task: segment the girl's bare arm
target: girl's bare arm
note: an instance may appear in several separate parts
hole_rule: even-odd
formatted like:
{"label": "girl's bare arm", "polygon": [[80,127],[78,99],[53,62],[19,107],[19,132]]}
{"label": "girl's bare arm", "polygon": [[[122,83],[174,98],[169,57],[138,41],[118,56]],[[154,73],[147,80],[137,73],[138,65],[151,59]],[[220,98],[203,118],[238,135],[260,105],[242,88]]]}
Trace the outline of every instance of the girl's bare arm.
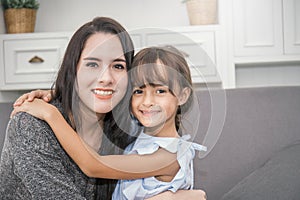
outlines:
{"label": "girl's bare arm", "polygon": [[162,149],[160,149],[153,154],[145,155],[117,155],[101,156],[91,149],[70,126],[58,110],[53,105],[46,103],[42,100],[38,99],[34,99],[31,103],[27,101],[16,108],[16,112],[22,111],[30,113],[34,116],[46,121],[50,125],[61,145],[87,176],[94,177],[116,179],[132,179],[143,178],[153,176],[159,176],[172,177],[177,173],[179,166],[176,159],[176,155]]}
{"label": "girl's bare arm", "polygon": [[46,102],[49,102],[52,98],[51,94],[51,90],[33,90],[33,91],[26,93],[25,93],[18,98],[14,103],[13,105],[16,106],[20,106],[23,102],[27,101],[26,100],[31,102],[32,101],[36,98],[42,99]]}
{"label": "girl's bare arm", "polygon": [[148,200],[206,200],[207,198],[206,193],[202,190],[198,190],[194,189],[196,190],[179,190],[174,193],[170,191],[163,192],[159,194],[147,199]]}

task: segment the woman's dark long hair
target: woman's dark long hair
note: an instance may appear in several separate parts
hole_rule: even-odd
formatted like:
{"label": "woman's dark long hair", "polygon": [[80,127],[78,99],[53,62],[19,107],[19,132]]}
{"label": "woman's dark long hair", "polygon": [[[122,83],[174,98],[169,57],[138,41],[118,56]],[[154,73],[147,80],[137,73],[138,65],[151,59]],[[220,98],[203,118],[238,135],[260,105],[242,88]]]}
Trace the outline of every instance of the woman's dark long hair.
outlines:
{"label": "woman's dark long hair", "polygon": [[[68,118],[71,123],[72,127],[76,130],[72,109],[74,98],[74,84],[76,84],[77,69],[77,65],[80,59],[81,54],[85,46],[87,39],[96,33],[100,32],[113,34],[119,37],[123,50],[126,62],[128,72],[130,70],[134,54],[134,49],[132,41],[127,31],[117,22],[111,18],[101,17],[97,17],[82,26],[75,32],[70,41],[67,48],[55,83],[53,86],[54,91],[53,100],[57,100],[61,102],[64,113]],[[135,138],[130,136],[125,132],[130,130],[130,119],[129,114],[128,102],[121,102],[112,110],[117,110],[113,113],[123,113],[124,115],[115,116],[110,112],[106,114],[104,121],[104,133],[101,146],[100,153],[104,155],[113,154],[122,154],[127,145],[134,141]],[[117,180],[101,179],[97,179],[97,189],[95,193],[95,199],[111,199],[112,193],[114,190]],[[120,123],[128,127],[127,130],[121,130],[118,125]]]}

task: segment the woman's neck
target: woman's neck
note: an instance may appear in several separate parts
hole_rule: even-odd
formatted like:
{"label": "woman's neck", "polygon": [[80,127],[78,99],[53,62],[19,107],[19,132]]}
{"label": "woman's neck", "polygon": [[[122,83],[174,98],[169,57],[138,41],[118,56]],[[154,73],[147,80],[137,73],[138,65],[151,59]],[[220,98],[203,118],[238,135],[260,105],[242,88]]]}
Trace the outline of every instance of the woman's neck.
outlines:
{"label": "woman's neck", "polygon": [[96,151],[99,151],[102,142],[103,130],[100,124],[95,124],[91,126],[86,124],[83,124],[78,131],[77,131],[80,136],[89,146]]}
{"label": "woman's neck", "polygon": [[76,126],[77,132],[84,141],[96,151],[100,149],[102,141],[104,120],[105,114],[98,114],[92,111],[85,106],[83,105],[78,106],[80,107],[79,111],[78,116],[80,116],[79,122]]}

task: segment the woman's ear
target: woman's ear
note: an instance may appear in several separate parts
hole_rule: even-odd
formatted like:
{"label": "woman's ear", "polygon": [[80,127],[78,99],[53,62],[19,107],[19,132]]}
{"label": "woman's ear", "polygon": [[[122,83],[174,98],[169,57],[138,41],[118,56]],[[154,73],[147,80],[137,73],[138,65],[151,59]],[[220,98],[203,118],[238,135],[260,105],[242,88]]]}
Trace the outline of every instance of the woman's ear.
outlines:
{"label": "woman's ear", "polygon": [[181,92],[178,97],[178,104],[181,105],[185,104],[190,96],[191,92],[191,89],[187,87],[185,87]]}

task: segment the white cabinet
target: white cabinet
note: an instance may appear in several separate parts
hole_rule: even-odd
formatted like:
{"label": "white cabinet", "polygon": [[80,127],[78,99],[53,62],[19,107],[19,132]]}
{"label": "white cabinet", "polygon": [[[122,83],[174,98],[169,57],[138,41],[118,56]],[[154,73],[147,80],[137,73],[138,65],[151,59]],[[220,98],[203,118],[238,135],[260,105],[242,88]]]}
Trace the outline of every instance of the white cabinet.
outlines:
{"label": "white cabinet", "polygon": [[1,61],[1,79],[0,86],[1,90],[21,90],[41,88],[50,88],[54,80],[64,53],[67,44],[69,40],[69,34],[62,34],[41,33],[39,34],[23,34],[5,35],[1,35],[1,44],[3,47],[0,53]]}
{"label": "white cabinet", "polygon": [[267,55],[282,54],[283,45],[282,40],[283,40],[282,25],[282,13],[281,0],[233,0],[233,9],[234,47],[234,52],[235,56],[248,56]]}
{"label": "white cabinet", "polygon": [[283,8],[284,12],[283,18],[284,22],[284,39],[285,43],[284,53],[287,54],[300,54],[300,1],[298,0],[284,0]]}
{"label": "white cabinet", "polygon": [[213,26],[199,27],[193,27],[167,28],[151,28],[139,29],[135,30],[130,33],[134,41],[137,51],[141,48],[152,46],[156,46],[173,45],[185,54],[191,70],[192,80],[194,84],[212,84],[221,86],[221,80],[217,68],[220,61],[219,58],[220,56],[217,50],[218,46],[217,40],[218,26]]}
{"label": "white cabinet", "polygon": [[[26,90],[50,88],[54,81],[66,47],[71,36],[71,33],[32,33],[30,34],[10,34],[0,35],[0,40],[3,47],[0,52],[0,67],[1,73],[0,90]],[[192,77],[195,84],[208,84],[212,83],[221,85],[221,81],[216,67],[219,63],[216,39],[217,26],[213,26],[209,28],[197,27],[191,27],[167,29],[138,29],[130,33],[135,44],[136,52],[144,47],[156,45],[173,45],[188,54],[187,59],[191,67]]]}
{"label": "white cabinet", "polygon": [[246,58],[253,57],[251,58],[254,62],[275,61],[282,61],[297,60],[297,58],[292,56],[294,55],[300,54],[300,16],[299,12],[300,8],[300,1],[298,0],[233,0],[233,29],[234,51],[234,55],[238,63],[244,62],[251,62]]}
{"label": "white cabinet", "polygon": [[238,87],[277,86],[290,85],[300,85],[300,0],[231,0],[232,4],[232,30],[233,58],[235,86]]}

